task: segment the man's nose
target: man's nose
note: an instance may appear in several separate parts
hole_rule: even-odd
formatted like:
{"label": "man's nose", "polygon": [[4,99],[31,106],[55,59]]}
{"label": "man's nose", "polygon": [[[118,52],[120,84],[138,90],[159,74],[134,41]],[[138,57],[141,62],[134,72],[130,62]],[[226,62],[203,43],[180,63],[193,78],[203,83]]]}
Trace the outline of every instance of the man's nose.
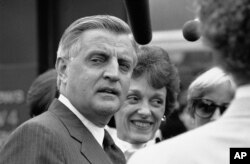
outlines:
{"label": "man's nose", "polygon": [[112,59],[107,65],[104,71],[104,78],[107,79],[108,79],[114,82],[119,81],[120,77],[119,76],[119,64],[117,60],[116,59]]}

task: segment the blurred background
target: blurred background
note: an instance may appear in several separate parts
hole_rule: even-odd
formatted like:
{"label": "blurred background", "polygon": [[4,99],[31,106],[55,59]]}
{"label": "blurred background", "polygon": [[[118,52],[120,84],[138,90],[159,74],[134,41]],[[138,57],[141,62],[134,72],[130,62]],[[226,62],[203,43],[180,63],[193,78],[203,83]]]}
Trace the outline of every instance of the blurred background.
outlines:
{"label": "blurred background", "polygon": [[[54,68],[58,43],[61,36],[66,27],[78,18],[90,15],[101,14],[108,14],[116,16],[128,22],[125,7],[123,0],[0,0],[0,143],[2,138],[5,138],[13,129],[29,118],[29,110],[25,101],[28,89],[32,82],[37,76],[50,68]],[[190,20],[195,18],[193,4],[193,0],[149,0],[151,21],[153,33],[153,39],[151,44],[160,46],[168,51],[172,60],[179,69],[181,80],[181,93],[179,97],[180,103],[180,107],[185,106],[185,91],[192,79],[212,65],[211,54],[199,41],[195,42],[189,42],[184,39],[182,35],[182,27],[186,21]]]}

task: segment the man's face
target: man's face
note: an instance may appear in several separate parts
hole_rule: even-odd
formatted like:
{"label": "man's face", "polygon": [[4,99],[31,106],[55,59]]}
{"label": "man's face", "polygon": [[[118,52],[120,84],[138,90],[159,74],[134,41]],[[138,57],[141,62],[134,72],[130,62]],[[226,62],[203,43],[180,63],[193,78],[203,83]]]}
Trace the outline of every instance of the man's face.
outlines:
{"label": "man's face", "polygon": [[135,144],[144,143],[152,139],[155,135],[155,133],[158,129],[165,111],[166,88],[156,89],[152,88],[148,83],[145,76],[135,79],[131,80],[130,88],[128,93],[127,98],[121,108],[115,115],[116,126],[118,138],[131,143]]}
{"label": "man's face", "polygon": [[89,120],[98,126],[104,126],[113,114],[117,112],[124,100],[129,88],[130,80],[133,68],[134,67],[135,51],[128,36],[126,35],[119,35],[103,30],[89,30],[83,33],[81,37],[81,49],[77,56],[69,60],[65,74],[66,92],[66,96],[77,110]]}

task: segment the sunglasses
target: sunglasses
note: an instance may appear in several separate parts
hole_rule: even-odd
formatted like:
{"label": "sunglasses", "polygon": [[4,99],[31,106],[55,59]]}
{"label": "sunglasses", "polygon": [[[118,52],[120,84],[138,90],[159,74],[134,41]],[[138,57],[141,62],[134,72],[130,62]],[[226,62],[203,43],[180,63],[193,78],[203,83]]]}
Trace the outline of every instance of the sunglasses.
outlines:
{"label": "sunglasses", "polygon": [[193,99],[193,103],[194,113],[198,116],[202,118],[211,118],[214,113],[217,110],[215,109],[219,109],[220,110],[220,114],[223,114],[228,107],[230,105],[228,104],[219,105],[217,104],[213,101],[212,100],[199,98],[200,99]]}

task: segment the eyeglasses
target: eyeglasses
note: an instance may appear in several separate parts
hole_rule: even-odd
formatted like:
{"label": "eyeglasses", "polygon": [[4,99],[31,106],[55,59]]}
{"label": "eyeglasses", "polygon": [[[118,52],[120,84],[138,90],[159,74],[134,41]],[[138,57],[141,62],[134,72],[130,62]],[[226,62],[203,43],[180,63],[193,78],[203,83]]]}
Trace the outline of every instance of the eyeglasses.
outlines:
{"label": "eyeglasses", "polygon": [[217,108],[219,108],[220,112],[220,114],[223,114],[226,109],[227,109],[229,104],[217,105],[219,104],[217,104],[213,101],[212,100],[199,98],[200,99],[193,99],[194,101],[193,103],[194,113],[198,116],[202,118],[211,118]]}

